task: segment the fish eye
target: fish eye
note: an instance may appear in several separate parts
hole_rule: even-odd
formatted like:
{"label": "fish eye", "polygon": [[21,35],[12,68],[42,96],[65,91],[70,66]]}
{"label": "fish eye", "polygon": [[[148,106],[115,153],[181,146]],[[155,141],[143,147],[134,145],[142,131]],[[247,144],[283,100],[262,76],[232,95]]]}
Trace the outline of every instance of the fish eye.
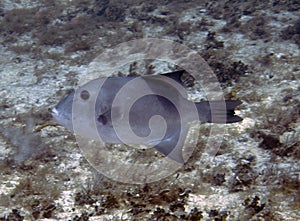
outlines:
{"label": "fish eye", "polygon": [[84,91],[81,91],[80,95],[81,99],[86,100],[88,100],[90,96],[89,92],[86,90],[82,90]]}

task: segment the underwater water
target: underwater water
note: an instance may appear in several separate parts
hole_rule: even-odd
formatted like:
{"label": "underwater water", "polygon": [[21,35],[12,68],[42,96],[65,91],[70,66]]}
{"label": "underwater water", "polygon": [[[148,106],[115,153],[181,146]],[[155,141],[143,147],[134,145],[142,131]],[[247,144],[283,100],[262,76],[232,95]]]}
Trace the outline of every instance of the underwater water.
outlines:
{"label": "underwater water", "polygon": [[[79,0],[63,1],[5,0],[0,3],[0,165],[0,220],[300,220],[299,179],[300,166],[299,75],[300,22],[299,17],[300,6],[297,1],[196,1],[137,1]],[[222,96],[226,99],[243,101],[235,111],[244,121],[232,124],[206,124],[192,125],[185,143],[185,150],[192,155],[176,169],[156,164],[150,177],[156,177],[155,182],[136,184],[143,171],[141,165],[147,165],[163,157],[158,151],[142,146],[133,150],[130,146],[106,143],[102,145],[116,160],[96,171],[74,134],[62,126],[56,124],[50,112],[63,98],[84,81],[91,80],[91,74],[95,69],[102,77],[147,75],[167,73],[181,68],[174,55],[179,56],[180,64],[192,64],[198,67],[200,80],[194,84],[187,75],[179,79],[185,84],[188,98],[195,101]],[[137,53],[142,45],[127,44],[115,54],[108,54],[119,45],[135,40],[163,39],[183,46],[201,56],[202,67],[197,63],[194,55],[190,57],[178,50],[161,45],[151,45],[155,49],[147,59],[132,60],[130,55]],[[128,62],[109,70],[114,61],[109,59],[128,54]],[[137,176],[131,183],[123,183],[116,179],[116,173],[124,177]],[[173,54],[168,62],[156,58],[171,50]],[[204,90],[205,86],[219,91],[211,94]],[[133,166],[121,168],[123,162]],[[101,123],[108,123],[102,114]],[[206,79],[208,71],[214,77]],[[164,174],[169,168],[171,173]],[[215,84],[211,87],[211,78]],[[217,144],[218,148],[210,148]]]}

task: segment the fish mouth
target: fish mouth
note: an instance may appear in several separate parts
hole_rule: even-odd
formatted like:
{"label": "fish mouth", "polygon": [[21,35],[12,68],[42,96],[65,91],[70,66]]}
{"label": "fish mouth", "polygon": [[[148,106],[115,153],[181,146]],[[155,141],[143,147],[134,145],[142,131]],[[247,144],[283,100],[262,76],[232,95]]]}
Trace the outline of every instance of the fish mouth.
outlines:
{"label": "fish mouth", "polygon": [[53,110],[52,108],[50,112],[53,118],[57,123],[61,123],[60,120],[60,116],[59,111],[55,108],[53,108]]}
{"label": "fish mouth", "polygon": [[58,111],[56,107],[54,108],[50,111],[53,118],[55,122],[62,126],[64,126],[72,131],[73,131],[73,127],[72,120],[71,118],[70,120],[68,116],[66,116],[59,111]]}
{"label": "fish mouth", "polygon": [[62,123],[64,120],[65,119],[63,115],[62,117],[62,115],[56,108],[52,108],[54,109],[50,109],[52,110],[50,111],[52,116],[57,123],[62,124]]}
{"label": "fish mouth", "polygon": [[59,115],[58,110],[56,108],[52,108],[54,109],[50,109],[52,110],[50,111],[52,116],[54,117]]}

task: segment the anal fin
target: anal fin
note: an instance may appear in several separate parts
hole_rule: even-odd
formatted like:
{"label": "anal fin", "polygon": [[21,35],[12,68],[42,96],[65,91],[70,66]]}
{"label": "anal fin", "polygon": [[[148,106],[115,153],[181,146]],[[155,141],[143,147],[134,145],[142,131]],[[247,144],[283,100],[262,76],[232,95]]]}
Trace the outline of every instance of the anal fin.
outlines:
{"label": "anal fin", "polygon": [[187,133],[187,128],[184,127],[182,128],[176,132],[171,136],[166,139],[163,140],[156,145],[155,144],[154,148],[165,156],[172,160],[176,161],[177,163],[184,164],[183,152],[182,152],[184,144],[186,139]]}

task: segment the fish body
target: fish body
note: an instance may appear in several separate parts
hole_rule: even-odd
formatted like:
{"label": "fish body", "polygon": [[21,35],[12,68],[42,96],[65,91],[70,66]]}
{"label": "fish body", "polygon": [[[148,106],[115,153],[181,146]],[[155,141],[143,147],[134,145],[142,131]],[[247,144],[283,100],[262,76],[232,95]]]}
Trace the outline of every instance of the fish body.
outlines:
{"label": "fish body", "polygon": [[[182,90],[182,85],[181,77],[184,71],[178,71],[160,75],[142,76],[131,76],[100,78],[90,81],[65,97],[59,103],[52,111],[53,116],[57,122],[80,135],[94,139],[100,139],[106,143],[119,144],[143,144],[152,146],[157,150],[169,158],[181,163],[183,162],[182,153],[182,146],[185,141],[180,138],[187,133],[188,129],[187,123],[191,121],[198,120],[202,122],[217,123],[233,123],[241,121],[242,118],[234,114],[234,109],[242,102],[233,100],[221,101],[211,101],[193,102],[188,100],[185,91]],[[97,128],[96,132],[90,128]]]}

